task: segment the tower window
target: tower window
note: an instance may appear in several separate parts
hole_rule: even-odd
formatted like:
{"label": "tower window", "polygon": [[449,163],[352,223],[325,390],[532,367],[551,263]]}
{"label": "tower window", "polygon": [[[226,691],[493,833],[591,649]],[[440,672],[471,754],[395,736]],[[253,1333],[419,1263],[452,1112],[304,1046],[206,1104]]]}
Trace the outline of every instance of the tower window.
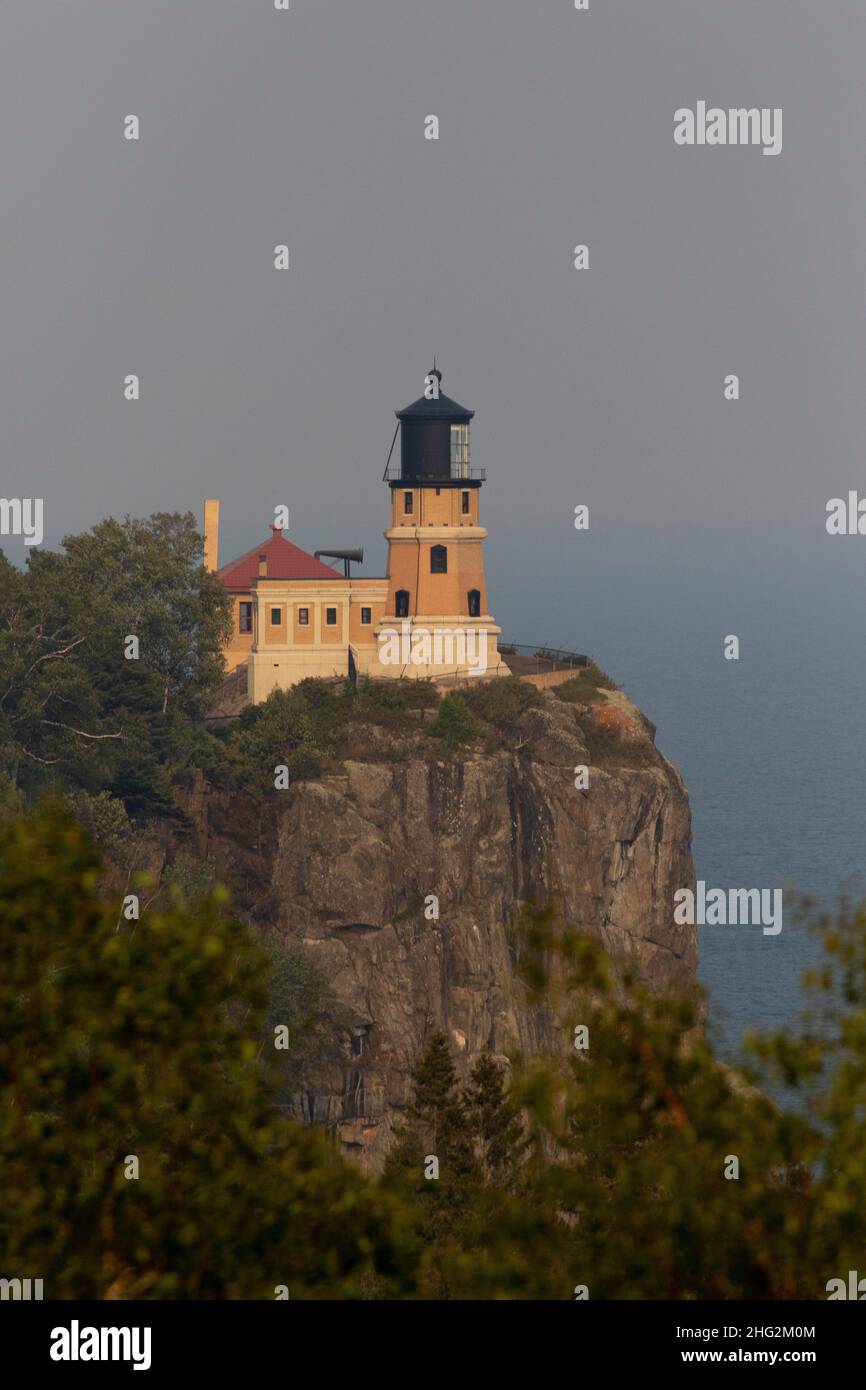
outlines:
{"label": "tower window", "polygon": [[362,625],[371,625],[371,608],[362,606],[361,611],[360,620]]}
{"label": "tower window", "polygon": [[410,491],[406,491],[403,498],[404,506],[404,514],[412,514],[414,509],[413,498],[413,493]]}
{"label": "tower window", "polygon": [[409,616],[409,592],[402,589],[395,592],[395,610],[396,616],[401,618]]}
{"label": "tower window", "polygon": [[240,602],[239,607],[239,632],[251,632],[253,628],[252,608],[253,608],[252,602]]}
{"label": "tower window", "polygon": [[278,607],[271,607],[271,624],[278,627],[281,623],[282,617],[282,610]]}
{"label": "tower window", "polygon": [[335,626],[337,623],[337,609],[334,607],[326,607],[326,625],[331,626]]}
{"label": "tower window", "polygon": [[450,429],[451,469],[451,478],[468,477],[470,457],[469,448],[469,428],[468,424],[452,424]]}
{"label": "tower window", "polygon": [[447,573],[447,547],[440,545],[435,545],[431,548],[430,557],[430,573],[444,574]]}
{"label": "tower window", "polygon": [[468,612],[470,617],[480,617],[481,611],[480,601],[481,595],[477,589],[473,589],[468,592]]}
{"label": "tower window", "polygon": [[461,495],[461,510],[463,514],[468,514],[470,510],[470,500],[468,491],[463,491]]}
{"label": "tower window", "polygon": [[300,607],[298,610],[298,626],[305,626],[309,625],[309,609],[306,607]]}

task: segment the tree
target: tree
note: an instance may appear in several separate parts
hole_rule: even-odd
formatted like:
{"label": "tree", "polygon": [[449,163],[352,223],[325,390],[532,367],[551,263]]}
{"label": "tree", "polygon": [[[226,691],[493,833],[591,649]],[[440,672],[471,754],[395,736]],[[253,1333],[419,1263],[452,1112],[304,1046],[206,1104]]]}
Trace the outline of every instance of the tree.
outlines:
{"label": "tree", "polygon": [[[414,1223],[424,1243],[425,1253],[419,1276],[421,1297],[430,1299],[523,1298],[568,1296],[567,1236],[548,1205],[512,1195],[502,1184],[503,1175],[519,1160],[519,1148],[506,1160],[505,1140],[517,1137],[509,1123],[501,1129],[497,1122],[509,1106],[490,1076],[487,1063],[500,1076],[493,1060],[481,1058],[474,1069],[480,1082],[461,1091],[445,1033],[438,1031],[431,1036],[414,1070],[414,1096],[406,1110],[410,1123],[400,1133],[386,1165],[385,1184],[414,1214]],[[478,1155],[488,1149],[478,1121],[482,1111],[491,1122],[491,1131],[502,1139],[502,1163],[496,1183]],[[439,1177],[429,1180],[425,1175],[425,1158],[432,1154],[439,1159]]]}
{"label": "tree", "polygon": [[174,814],[172,779],[206,760],[209,738],[196,724],[223,675],[222,647],[229,631],[228,599],[218,579],[201,567],[201,543],[191,515],[157,514],[145,520],[105,520],[84,535],[65,537],[63,553],[31,551],[25,575],[0,562],[0,755],[4,769],[27,794],[76,787],[91,793],[112,791],[133,815]]}
{"label": "tree", "polygon": [[337,1037],[337,1028],[347,1026],[349,1017],[345,1007],[341,1008],[326,980],[314,964],[306,948],[295,940],[263,940],[269,963],[268,989],[269,999],[263,1036],[265,1048],[274,1049],[275,1027],[288,1029],[289,1047],[277,1052],[275,1058],[279,1078],[276,1100],[281,1108],[290,1109],[306,1079],[323,1067],[338,1068],[344,1059]]}
{"label": "tree", "polygon": [[571,1017],[560,1015],[564,1040],[578,1021],[588,1028],[589,1049],[573,1055],[566,1069],[544,1060],[522,1068],[513,1099],[528,1112],[532,1145],[524,1176],[526,1200],[567,1223],[575,1281],[589,1285],[591,1298],[757,1298],[822,1296],[815,1282],[816,1252],[807,1253],[815,1184],[803,1180],[819,1159],[818,1133],[802,1115],[785,1111],[720,1065],[697,1028],[694,1001],[658,995],[642,986],[627,964],[612,962],[594,939],[551,932],[546,945],[566,965],[561,997],[572,1005]]}
{"label": "tree", "polygon": [[408,1110],[409,1115],[420,1124],[434,1149],[437,1142],[442,1115],[453,1102],[457,1087],[457,1076],[451,1056],[447,1038],[440,1029],[431,1035],[423,1052],[416,1065],[413,1076],[415,1089],[414,1098]]}
{"label": "tree", "polygon": [[95,663],[99,670],[127,668],[120,662],[127,635],[138,636],[142,662],[159,680],[162,713],[175,701],[188,713],[203,712],[207,699],[225,674],[221,650],[230,633],[228,600],[219,578],[202,567],[202,542],[192,514],[156,513],[143,520],[126,517],[121,524],[111,517],[81,535],[64,537],[64,575],[75,591],[86,594],[89,604],[98,608],[102,652]]}
{"label": "tree", "polygon": [[489,1051],[484,1050],[474,1065],[465,1095],[467,1107],[472,1115],[482,1147],[486,1174],[495,1182],[507,1186],[514,1182],[518,1172],[522,1145],[523,1122],[507,1093],[504,1071],[494,1060]]}

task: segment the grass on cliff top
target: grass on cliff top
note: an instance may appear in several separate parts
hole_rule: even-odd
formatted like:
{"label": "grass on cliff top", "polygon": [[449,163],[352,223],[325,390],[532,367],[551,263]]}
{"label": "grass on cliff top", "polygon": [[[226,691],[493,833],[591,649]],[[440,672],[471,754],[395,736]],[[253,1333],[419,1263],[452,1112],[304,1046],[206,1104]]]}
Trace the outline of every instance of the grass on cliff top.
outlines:
{"label": "grass on cliff top", "polygon": [[564,702],[585,704],[601,702],[604,698],[603,691],[617,689],[615,682],[602,670],[594,662],[590,662],[578,675],[553,688],[555,695]]}

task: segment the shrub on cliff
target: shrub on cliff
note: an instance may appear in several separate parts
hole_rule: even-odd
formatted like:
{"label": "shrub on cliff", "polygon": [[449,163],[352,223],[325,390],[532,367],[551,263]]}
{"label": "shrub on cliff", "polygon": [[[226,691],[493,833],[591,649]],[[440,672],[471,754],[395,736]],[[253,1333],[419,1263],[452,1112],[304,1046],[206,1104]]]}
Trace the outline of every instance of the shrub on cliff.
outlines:
{"label": "shrub on cliff", "polygon": [[222,739],[228,755],[228,777],[242,790],[259,799],[274,790],[274,765],[286,764],[292,781],[317,776],[345,752],[353,726],[370,724],[413,734],[419,729],[412,713],[435,706],[439,698],[431,682],[424,680],[360,681],[355,691],[348,683],[309,678],[288,690],[275,690],[262,704],[245,708],[235,727],[226,732]]}
{"label": "shrub on cliff", "polygon": [[513,735],[521,715],[528,709],[540,704],[542,700],[540,693],[535,687],[513,675],[468,685],[461,692],[467,706],[472,715],[498,733]]}
{"label": "shrub on cliff", "polygon": [[321,688],[323,683],[306,681],[288,690],[274,690],[263,703],[245,709],[236,727],[225,741],[228,755],[227,775],[238,788],[256,800],[274,793],[276,766],[287,766],[291,781],[318,776],[336,749],[343,720],[339,696]]}
{"label": "shrub on cliff", "polygon": [[384,722],[404,722],[400,720],[389,720],[387,716],[398,716],[408,711],[434,708],[439,703],[439,696],[431,679],[395,678],[375,681],[363,676],[358,683],[354,701],[354,709],[350,710],[352,717],[378,719]]}
{"label": "shrub on cliff", "polygon": [[431,736],[442,740],[448,750],[452,751],[478,739],[482,732],[482,726],[473,716],[462,694],[453,693],[445,696],[440,703],[436,718],[430,728]]}

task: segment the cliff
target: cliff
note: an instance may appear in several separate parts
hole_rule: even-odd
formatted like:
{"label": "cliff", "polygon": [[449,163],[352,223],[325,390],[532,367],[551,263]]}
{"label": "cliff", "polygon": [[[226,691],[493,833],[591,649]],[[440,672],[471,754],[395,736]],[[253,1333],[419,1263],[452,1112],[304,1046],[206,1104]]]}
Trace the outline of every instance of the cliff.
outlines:
{"label": "cliff", "polygon": [[[528,1007],[512,956],[510,929],[521,902],[555,900],[564,926],[598,932],[610,953],[632,955],[644,980],[660,989],[688,989],[698,961],[694,929],[673,924],[674,890],[694,884],[688,797],[680,776],[655,748],[653,726],[618,692],[602,692],[596,706],[568,704],[546,691],[537,706],[524,711],[506,746],[447,755],[423,730],[423,714],[403,736],[373,728],[356,730],[352,749],[336,773],[296,784],[257,819],[211,794],[191,806],[204,850],[246,884],[250,900],[280,939],[300,940],[337,997],[344,1061],[324,1066],[293,1103],[301,1119],[336,1127],[346,1148],[368,1168],[379,1167],[389,1146],[391,1123],[406,1103],[414,1060],[431,1030],[442,1027],[450,1037],[463,1072],[486,1045],[497,1054],[552,1052],[570,1045],[551,1010]],[[575,788],[575,767],[589,765],[589,789]],[[438,921],[424,914],[430,894],[438,900]]]}

